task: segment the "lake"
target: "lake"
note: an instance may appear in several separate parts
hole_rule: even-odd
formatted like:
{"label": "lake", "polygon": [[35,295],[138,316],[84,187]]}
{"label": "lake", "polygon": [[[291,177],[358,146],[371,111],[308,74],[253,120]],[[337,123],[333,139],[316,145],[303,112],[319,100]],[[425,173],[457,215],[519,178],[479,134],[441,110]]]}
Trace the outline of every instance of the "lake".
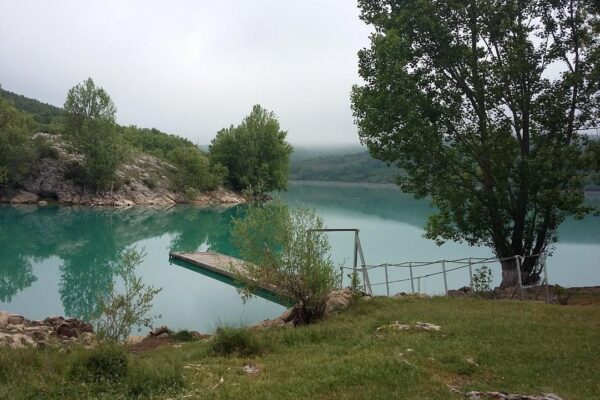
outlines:
{"label": "lake", "polygon": [[[213,251],[236,255],[229,236],[229,225],[237,209],[211,210],[180,206],[165,210],[142,208],[119,209],[51,206],[43,207],[2,205],[0,209],[0,308],[36,319],[58,314],[86,318],[98,310],[97,299],[115,279],[115,266],[122,250],[132,247],[145,250],[146,255],[138,270],[145,283],[163,288],[155,300],[153,312],[162,315],[157,324],[165,324],[174,329],[192,329],[208,333],[223,324],[249,324],[278,315],[284,309],[280,305],[258,297],[244,304],[233,286],[168,261],[168,251]],[[458,243],[448,243],[440,247],[422,237],[424,225],[431,209],[426,201],[416,200],[392,187],[357,185],[293,183],[288,191],[277,195],[288,204],[314,207],[329,228],[358,228],[367,264],[391,263],[492,256],[488,248],[474,248]],[[548,262],[549,280],[565,286],[600,285],[600,218],[591,216],[579,221],[569,219],[560,227],[560,240]],[[351,233],[331,233],[332,257],[337,265],[352,266],[353,237]],[[415,280],[416,290],[433,294],[444,291],[441,275]],[[448,287],[457,288],[469,284],[468,269],[448,273]],[[406,279],[409,274],[406,268],[390,268],[388,280]],[[391,293],[411,291],[410,280],[390,285]],[[440,264],[415,269],[415,276],[440,272]],[[384,282],[384,269],[376,269],[369,274],[372,283]],[[499,265],[489,262],[496,283],[500,277]],[[385,285],[374,285],[375,294],[385,294]],[[590,199],[596,205],[600,204],[597,199]],[[344,285],[348,285],[348,277],[344,277]]]}

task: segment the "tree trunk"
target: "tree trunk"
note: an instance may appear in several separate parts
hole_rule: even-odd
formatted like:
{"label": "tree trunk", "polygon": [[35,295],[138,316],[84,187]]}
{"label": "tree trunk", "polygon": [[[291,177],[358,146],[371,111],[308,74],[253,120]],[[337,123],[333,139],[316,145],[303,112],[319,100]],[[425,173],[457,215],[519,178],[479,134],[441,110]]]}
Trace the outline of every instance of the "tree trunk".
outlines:
{"label": "tree trunk", "polygon": [[506,260],[501,261],[502,271],[502,280],[499,288],[504,288],[513,287],[518,285],[517,262],[515,258],[504,259]]}
{"label": "tree trunk", "polygon": [[[539,282],[542,266],[538,262],[541,258],[538,256],[529,256],[523,258],[521,264],[521,277],[523,286],[534,285]],[[501,261],[502,271],[502,281],[500,287],[503,288],[513,287],[518,285],[517,261],[514,257]]]}

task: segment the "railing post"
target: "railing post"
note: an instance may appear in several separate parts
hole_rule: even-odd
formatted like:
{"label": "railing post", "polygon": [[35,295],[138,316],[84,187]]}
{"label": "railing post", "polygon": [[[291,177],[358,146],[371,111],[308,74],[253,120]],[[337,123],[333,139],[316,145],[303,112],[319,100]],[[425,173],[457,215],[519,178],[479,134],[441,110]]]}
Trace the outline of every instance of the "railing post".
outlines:
{"label": "railing post", "polygon": [[444,282],[445,292],[447,296],[448,290],[447,280],[445,264],[445,260],[442,260],[442,264],[443,274]]}
{"label": "railing post", "polygon": [[545,286],[546,300],[549,304],[550,301],[549,286],[547,270],[546,255],[545,253],[544,255],[543,264],[544,276]]}
{"label": "railing post", "polygon": [[357,270],[358,250],[358,233],[356,230],[354,233],[354,249],[353,268],[353,279],[356,279],[357,274]]}
{"label": "railing post", "polygon": [[521,269],[521,265],[522,261],[520,255],[516,255],[515,258],[517,270],[518,283],[519,293],[520,291],[520,296],[522,300],[524,299],[522,282]]}
{"label": "railing post", "polygon": [[414,286],[413,273],[412,262],[409,262],[410,277],[411,281],[411,288],[413,295],[415,292]]}
{"label": "railing post", "polygon": [[362,267],[363,277],[364,288],[364,292],[368,294],[368,295],[372,295],[372,290],[368,274],[367,267],[362,250],[362,246],[361,246],[359,237],[358,236],[358,231],[357,231],[355,244],[356,244]]}
{"label": "railing post", "polygon": [[344,269],[341,265],[340,268],[340,289],[344,288],[343,287],[343,269]]}
{"label": "railing post", "polygon": [[472,264],[472,260],[470,256],[468,260],[468,264],[469,268],[470,284],[471,292],[472,294],[474,292],[473,283],[473,279]]}
{"label": "railing post", "polygon": [[391,296],[390,295],[389,287],[388,270],[388,263],[384,264],[385,269],[385,273],[386,291],[387,297]]}

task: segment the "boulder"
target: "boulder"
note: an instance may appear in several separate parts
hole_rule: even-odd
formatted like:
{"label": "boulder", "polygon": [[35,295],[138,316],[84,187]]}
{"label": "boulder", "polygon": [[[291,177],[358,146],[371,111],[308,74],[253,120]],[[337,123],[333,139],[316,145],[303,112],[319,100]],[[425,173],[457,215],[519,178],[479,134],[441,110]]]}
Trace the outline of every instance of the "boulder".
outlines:
{"label": "boulder", "polygon": [[24,323],[25,319],[23,316],[13,314],[8,316],[8,324],[16,325],[20,325]]}
{"label": "boulder", "polygon": [[350,307],[356,293],[349,289],[339,289],[341,290],[336,290],[330,293],[326,301],[324,316],[326,317],[338,312],[345,310]]}
{"label": "boulder", "polygon": [[[75,338],[79,337],[81,333],[93,333],[93,326],[82,321],[74,318],[70,318],[65,320],[57,326],[55,327],[56,335],[68,338]],[[54,322],[60,321],[63,318],[59,317],[54,320]]]}
{"label": "boulder", "polygon": [[469,286],[465,286],[455,290],[456,289],[448,290],[447,295],[447,296],[452,297],[464,297],[468,296],[472,294],[472,290]]}
{"label": "boulder", "polygon": [[171,330],[166,326],[160,326],[149,333],[149,336],[152,337],[166,337],[160,335],[166,334],[166,336],[168,336],[172,334],[174,332]]}
{"label": "boulder", "polygon": [[32,204],[37,203],[38,199],[37,195],[28,191],[23,190],[19,190],[10,198],[10,203],[15,204]]}

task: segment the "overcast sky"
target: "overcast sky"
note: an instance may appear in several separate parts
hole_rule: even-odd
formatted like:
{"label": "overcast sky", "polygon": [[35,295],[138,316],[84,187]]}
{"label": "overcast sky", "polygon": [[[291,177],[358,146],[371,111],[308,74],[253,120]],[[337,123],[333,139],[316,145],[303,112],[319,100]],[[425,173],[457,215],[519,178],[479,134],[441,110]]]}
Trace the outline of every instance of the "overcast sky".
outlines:
{"label": "overcast sky", "polygon": [[0,83],[3,88],[62,107],[68,89],[90,76],[110,94],[118,109],[117,122],[155,128],[187,137],[200,144],[209,143],[219,129],[239,122],[257,103],[275,112],[290,142],[300,144],[359,143],[350,108],[349,93],[353,84],[360,82],[357,72],[357,50],[368,45],[369,28],[359,20],[356,2],[352,0],[224,0],[134,1],[110,0],[94,1],[0,0]]}

